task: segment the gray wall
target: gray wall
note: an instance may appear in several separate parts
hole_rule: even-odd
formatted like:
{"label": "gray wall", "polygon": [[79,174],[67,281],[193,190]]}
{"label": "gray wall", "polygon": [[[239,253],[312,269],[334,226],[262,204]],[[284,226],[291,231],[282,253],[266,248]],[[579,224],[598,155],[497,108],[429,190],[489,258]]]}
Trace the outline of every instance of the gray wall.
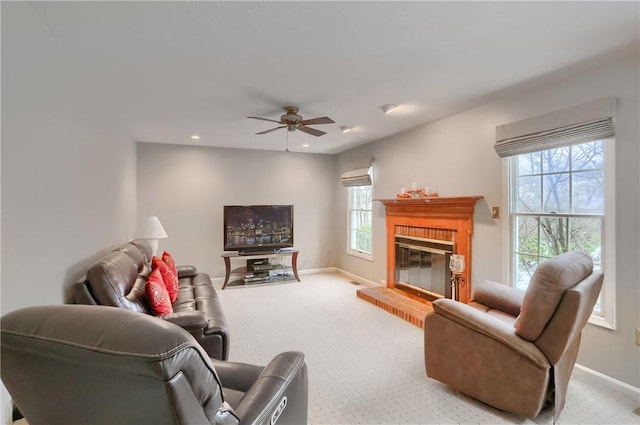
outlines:
{"label": "gray wall", "polygon": [[220,256],[223,252],[223,205],[294,204],[294,240],[296,249],[300,250],[298,265],[300,271],[327,267],[335,264],[335,253],[331,253],[333,198],[334,160],[332,156],[282,152],[138,143],[138,212],[140,216],[157,215],[170,238],[160,240],[159,250],[168,249],[179,263],[189,263],[217,278],[224,277],[225,267]]}
{"label": "gray wall", "polygon": [[[636,50],[589,71],[568,76],[564,79],[513,91],[503,99],[398,135],[339,154],[336,167],[337,175],[359,160],[375,157],[374,199],[393,198],[400,188],[409,186],[413,181],[437,188],[441,196],[482,195],[485,199],[477,204],[474,220],[472,281],[492,280],[504,281],[508,248],[504,239],[506,206],[503,199],[504,186],[502,161],[493,150],[495,126],[613,95],[618,97],[618,111],[616,117],[616,242],[617,265],[616,270],[617,329],[613,331],[587,324],[578,360],[580,364],[635,386],[640,386],[640,350],[634,343],[635,328],[640,327],[640,272],[638,264],[640,231],[640,199],[638,195],[640,154],[639,108],[639,58]],[[334,249],[341,253],[336,266],[378,283],[385,278],[386,261],[384,207],[378,202],[374,202],[374,263],[345,254],[346,214],[336,214]],[[346,189],[336,186],[335,211],[346,210]],[[491,219],[490,209],[493,205],[502,207],[503,219]]]}
{"label": "gray wall", "polygon": [[[93,85],[76,72],[78,68],[67,60],[63,51],[27,3],[2,3],[2,149],[1,166],[2,230],[1,307],[3,313],[29,305],[63,303],[65,289],[80,275],[92,255],[127,238],[135,215],[135,144],[96,96]],[[0,423],[9,423],[9,396],[2,386],[2,415]]]}

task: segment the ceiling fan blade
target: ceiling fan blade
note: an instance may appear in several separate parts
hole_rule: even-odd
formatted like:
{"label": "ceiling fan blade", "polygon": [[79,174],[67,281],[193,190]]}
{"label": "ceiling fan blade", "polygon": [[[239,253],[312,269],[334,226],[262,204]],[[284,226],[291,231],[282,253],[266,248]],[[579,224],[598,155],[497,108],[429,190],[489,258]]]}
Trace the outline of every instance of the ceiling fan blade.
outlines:
{"label": "ceiling fan blade", "polygon": [[258,135],[261,135],[269,133],[279,129],[285,128],[288,126],[280,126],[278,127],[277,127],[267,130],[260,132],[254,134]]}
{"label": "ceiling fan blade", "polygon": [[331,118],[327,117],[318,117],[320,118],[315,118],[301,121],[299,124],[304,125],[308,125],[327,124],[331,124],[335,123]]}
{"label": "ceiling fan blade", "polygon": [[278,123],[280,124],[282,122],[274,120],[260,117],[251,116],[247,116],[247,118],[254,119],[262,120],[272,122]]}
{"label": "ceiling fan blade", "polygon": [[323,135],[327,133],[323,131],[322,131],[302,125],[297,125],[296,128],[301,131],[312,135],[318,137]]}

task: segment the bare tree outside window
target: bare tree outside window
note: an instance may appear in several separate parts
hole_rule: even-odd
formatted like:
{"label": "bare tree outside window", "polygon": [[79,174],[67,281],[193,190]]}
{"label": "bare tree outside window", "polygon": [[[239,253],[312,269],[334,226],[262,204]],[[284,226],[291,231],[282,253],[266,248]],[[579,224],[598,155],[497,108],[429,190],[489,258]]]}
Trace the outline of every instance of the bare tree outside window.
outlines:
{"label": "bare tree outside window", "polygon": [[[525,290],[534,271],[540,263],[559,254],[573,250],[580,250],[589,253],[594,260],[594,268],[602,268],[602,248],[604,244],[604,218],[605,196],[604,171],[605,157],[604,140],[584,143],[519,155],[511,158],[512,196],[513,209],[511,214],[514,250],[513,255],[514,287]],[[599,302],[595,310],[599,311]]]}

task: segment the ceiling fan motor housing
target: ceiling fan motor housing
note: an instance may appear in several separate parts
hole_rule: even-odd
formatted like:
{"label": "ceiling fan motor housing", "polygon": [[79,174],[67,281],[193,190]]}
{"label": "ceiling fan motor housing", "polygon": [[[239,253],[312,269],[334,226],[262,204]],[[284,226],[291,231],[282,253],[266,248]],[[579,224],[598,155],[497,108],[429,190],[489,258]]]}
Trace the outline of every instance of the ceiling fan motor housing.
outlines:
{"label": "ceiling fan motor housing", "polygon": [[284,109],[286,113],[281,116],[281,123],[286,124],[289,131],[294,131],[296,126],[299,122],[303,120],[302,116],[297,114],[299,108],[295,107],[286,107],[282,109]]}

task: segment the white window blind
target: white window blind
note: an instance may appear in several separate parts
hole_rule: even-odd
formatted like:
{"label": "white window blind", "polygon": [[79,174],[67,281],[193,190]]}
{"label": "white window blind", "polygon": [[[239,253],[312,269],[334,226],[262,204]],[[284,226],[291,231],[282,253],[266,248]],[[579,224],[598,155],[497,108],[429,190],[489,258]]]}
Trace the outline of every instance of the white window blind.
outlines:
{"label": "white window blind", "polygon": [[370,166],[365,168],[357,169],[344,172],[341,176],[341,183],[346,187],[364,186],[368,186],[372,185],[372,181],[370,173],[369,174]]}
{"label": "white window blind", "polygon": [[615,124],[614,119],[617,99],[613,97],[607,97],[573,107],[496,127],[496,142],[494,147],[499,157],[506,157],[596,140],[600,140],[613,137],[615,133]]}

